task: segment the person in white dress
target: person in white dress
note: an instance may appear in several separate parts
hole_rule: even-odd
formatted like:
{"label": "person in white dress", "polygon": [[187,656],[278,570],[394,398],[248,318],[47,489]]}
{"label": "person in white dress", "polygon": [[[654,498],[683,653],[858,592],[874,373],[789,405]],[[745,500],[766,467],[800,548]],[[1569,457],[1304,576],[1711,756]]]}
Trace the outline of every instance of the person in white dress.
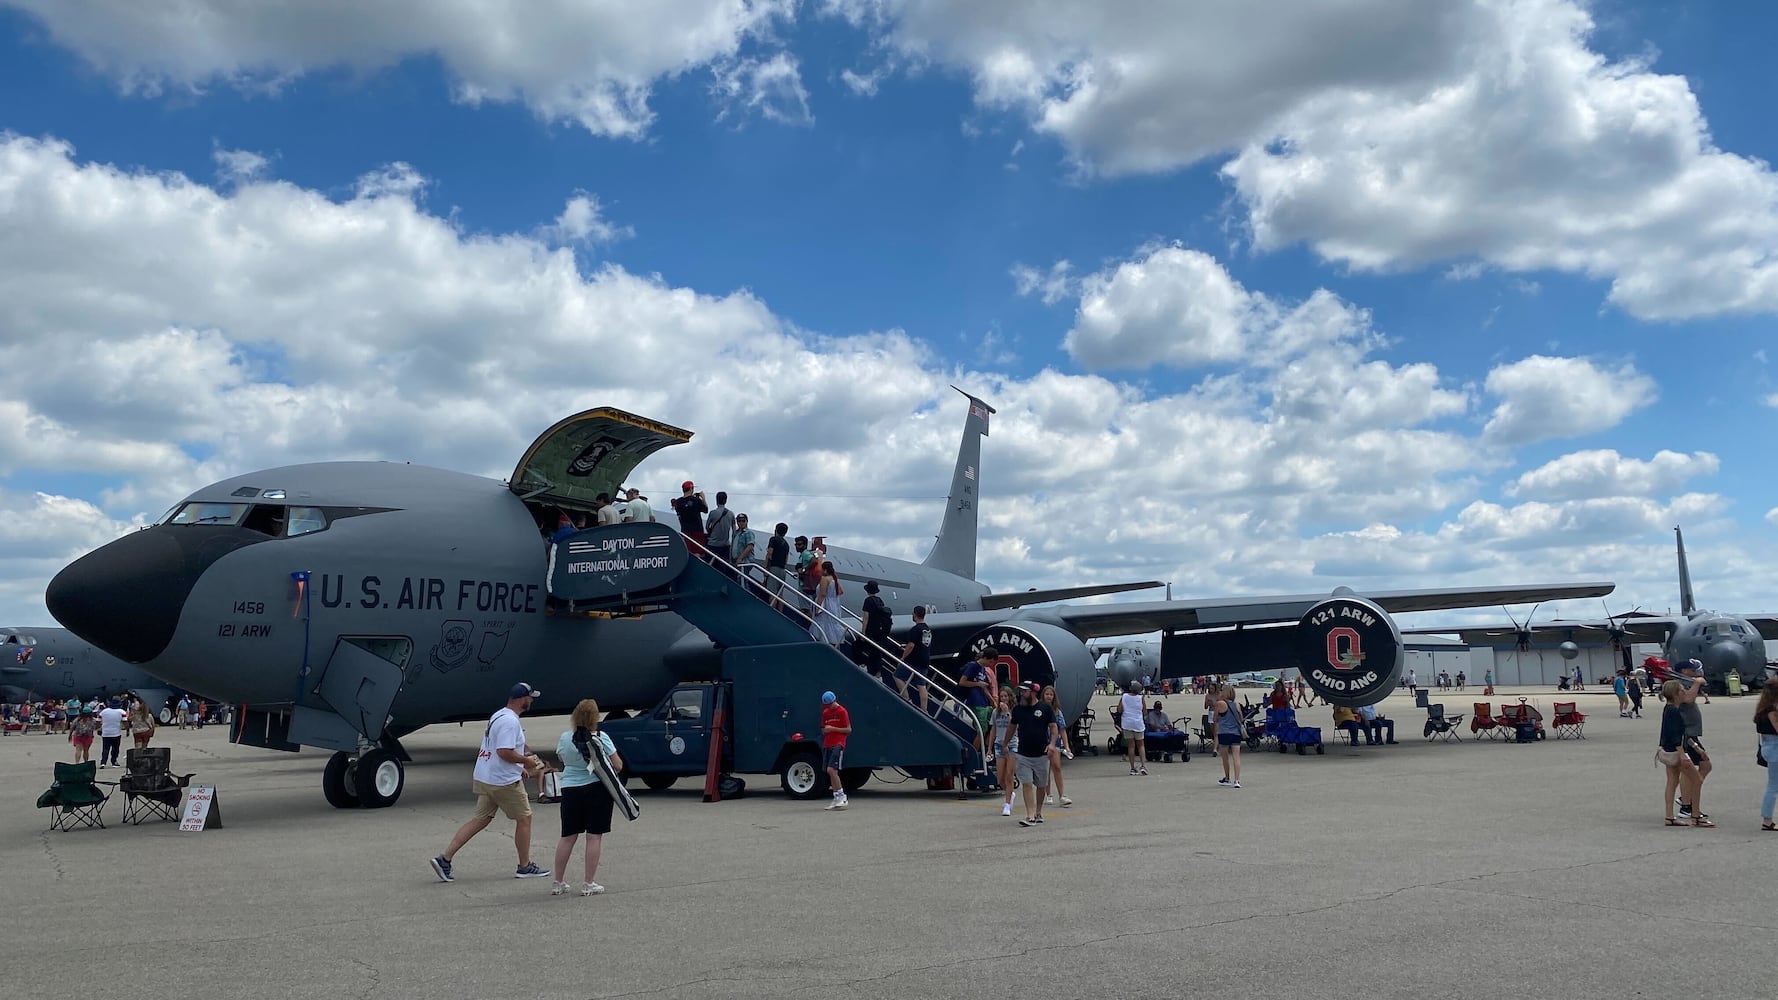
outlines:
{"label": "person in white dress", "polygon": [[816,615],[810,631],[811,638],[837,646],[844,640],[845,629],[841,615],[840,596],[844,593],[832,561],[823,561],[815,597],[816,604],[826,613]]}

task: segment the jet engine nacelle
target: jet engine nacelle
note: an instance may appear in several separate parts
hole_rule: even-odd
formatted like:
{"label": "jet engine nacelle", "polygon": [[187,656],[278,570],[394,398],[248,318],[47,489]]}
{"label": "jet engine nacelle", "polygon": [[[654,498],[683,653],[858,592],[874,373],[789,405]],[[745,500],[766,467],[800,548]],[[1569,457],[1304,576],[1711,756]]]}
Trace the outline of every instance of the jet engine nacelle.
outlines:
{"label": "jet engine nacelle", "polygon": [[1300,619],[1293,638],[1297,662],[1305,681],[1316,694],[1335,706],[1355,708],[1380,702],[1398,685],[1406,660],[1402,636],[1389,614],[1374,603],[1349,592],[1337,594],[1315,605]]}
{"label": "jet engine nacelle", "polygon": [[972,660],[990,644],[998,650],[997,675],[1002,683],[1015,679],[1021,682],[1034,680],[1045,685],[1054,684],[1065,715],[1070,720],[1076,719],[1087,706],[1095,686],[1095,661],[1084,642],[1066,628],[1047,622],[1023,620],[1002,622],[976,633],[966,645],[964,655]]}

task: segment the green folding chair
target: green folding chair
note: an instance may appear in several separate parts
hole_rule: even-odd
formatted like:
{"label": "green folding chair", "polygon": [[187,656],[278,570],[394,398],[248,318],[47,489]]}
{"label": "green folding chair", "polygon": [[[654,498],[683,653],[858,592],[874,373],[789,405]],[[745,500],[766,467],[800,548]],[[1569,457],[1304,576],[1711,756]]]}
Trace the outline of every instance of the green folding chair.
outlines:
{"label": "green folding chair", "polygon": [[37,800],[37,807],[53,809],[50,829],[66,831],[80,827],[103,829],[102,810],[110,795],[96,780],[97,764],[94,760],[78,764],[55,762],[54,767],[54,782]]}

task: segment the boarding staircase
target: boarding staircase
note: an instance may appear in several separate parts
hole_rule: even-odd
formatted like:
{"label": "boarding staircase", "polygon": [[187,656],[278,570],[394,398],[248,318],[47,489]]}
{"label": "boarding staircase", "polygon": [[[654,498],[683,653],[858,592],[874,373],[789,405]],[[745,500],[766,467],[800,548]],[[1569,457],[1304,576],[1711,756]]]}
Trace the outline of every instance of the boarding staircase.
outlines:
{"label": "boarding staircase", "polygon": [[[775,597],[762,569],[754,564],[736,570],[697,541],[669,530],[672,542],[690,556],[672,579],[631,592],[611,587],[557,589],[559,574],[551,572],[552,597],[571,600],[574,612],[625,617],[671,611],[705,633],[722,652],[722,676],[754,690],[834,691],[853,716],[854,733],[847,750],[848,767],[898,767],[922,777],[958,769],[987,781],[992,777],[976,747],[983,745],[979,723],[954,682],[935,670],[909,672],[925,678],[929,686],[928,712],[873,677],[837,647],[811,637],[814,622],[837,627],[855,647],[873,646],[890,667],[906,667],[898,651],[865,636],[860,622],[812,605],[792,580],[782,579],[781,595]],[[597,547],[601,533],[633,532],[631,525],[587,528],[557,543],[558,554],[574,541]]]}

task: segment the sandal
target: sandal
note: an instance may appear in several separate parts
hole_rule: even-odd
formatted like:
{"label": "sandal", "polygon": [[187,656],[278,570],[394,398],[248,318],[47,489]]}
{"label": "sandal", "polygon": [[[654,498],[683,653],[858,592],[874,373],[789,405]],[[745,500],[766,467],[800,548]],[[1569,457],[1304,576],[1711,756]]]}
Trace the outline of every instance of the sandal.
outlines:
{"label": "sandal", "polygon": [[1716,828],[1716,824],[1707,817],[1701,815],[1694,818],[1691,825],[1696,828],[1707,828],[1712,829]]}
{"label": "sandal", "polygon": [[1674,817],[1668,816],[1670,817],[1665,817],[1665,825],[1671,827],[1687,826],[1688,824]]}
{"label": "sandal", "polygon": [[1761,831],[1778,831],[1778,823],[1766,822],[1768,823],[1762,823],[1761,828],[1760,826]]}

